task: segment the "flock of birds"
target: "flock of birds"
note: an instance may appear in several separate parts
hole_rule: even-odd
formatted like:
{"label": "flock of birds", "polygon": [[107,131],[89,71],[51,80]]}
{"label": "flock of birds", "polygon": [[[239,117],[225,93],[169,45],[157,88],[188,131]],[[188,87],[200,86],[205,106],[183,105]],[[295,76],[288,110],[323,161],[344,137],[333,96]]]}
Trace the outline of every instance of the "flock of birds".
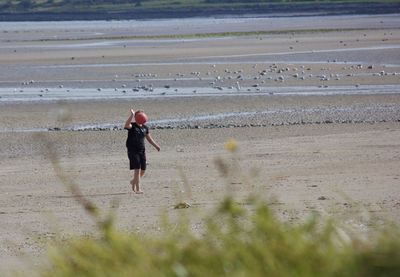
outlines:
{"label": "flock of birds", "polygon": [[[189,73],[189,77],[184,73],[169,73],[163,78],[159,78],[158,74],[154,73],[133,73],[130,78],[121,78],[117,75],[114,75],[113,82],[123,82],[117,87],[114,86],[114,91],[120,91],[125,94],[129,91],[138,92],[142,91],[153,92],[156,87],[167,89],[172,89],[171,82],[176,84],[175,92],[177,92],[179,87],[209,87],[219,90],[227,89],[240,91],[245,89],[249,90],[254,89],[258,91],[270,81],[282,83],[289,79],[296,79],[302,81],[309,79],[320,80],[323,84],[318,87],[328,87],[325,82],[332,80],[338,81],[343,77],[353,77],[361,74],[374,76],[397,75],[400,73],[389,73],[382,70],[373,72],[375,65],[370,65],[366,66],[367,72],[362,64],[349,64],[342,66],[342,73],[332,73],[331,67],[324,67],[320,68],[320,74],[311,73],[313,68],[302,65],[295,67],[284,66],[274,63],[258,71],[259,64],[255,64],[250,67],[254,68],[246,75],[244,69],[233,70],[226,68],[222,70],[224,74],[220,74],[215,64],[210,65],[210,69],[203,74],[199,71],[193,71]],[[50,88],[41,88],[39,96],[41,97],[50,91]],[[33,80],[21,82],[23,86],[29,86],[37,83]],[[107,88],[97,88],[98,93]],[[61,84],[57,87],[61,90],[65,86]],[[336,60],[327,62],[336,63]],[[360,84],[354,84],[357,88]],[[19,91],[23,93],[23,87]],[[155,81],[158,85],[153,85]],[[18,92],[18,88],[13,91]],[[168,93],[165,91],[160,94]],[[65,92],[69,92],[68,88]],[[193,90],[194,94],[197,91]]]}

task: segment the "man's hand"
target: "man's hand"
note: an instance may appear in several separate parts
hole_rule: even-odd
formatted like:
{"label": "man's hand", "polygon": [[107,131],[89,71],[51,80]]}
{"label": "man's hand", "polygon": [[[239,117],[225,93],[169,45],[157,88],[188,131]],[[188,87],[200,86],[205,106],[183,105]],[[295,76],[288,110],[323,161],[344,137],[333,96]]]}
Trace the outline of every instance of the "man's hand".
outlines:
{"label": "man's hand", "polygon": [[135,113],[134,108],[132,106],[130,109],[132,115],[136,114]]}

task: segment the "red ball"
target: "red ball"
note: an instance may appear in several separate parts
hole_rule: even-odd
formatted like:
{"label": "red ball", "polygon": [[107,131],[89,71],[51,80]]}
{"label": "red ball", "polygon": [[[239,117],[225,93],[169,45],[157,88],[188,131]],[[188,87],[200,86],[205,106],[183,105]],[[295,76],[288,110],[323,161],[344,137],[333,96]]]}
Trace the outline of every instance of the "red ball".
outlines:
{"label": "red ball", "polygon": [[135,122],[138,124],[143,124],[147,121],[147,117],[145,113],[141,112],[135,115]]}

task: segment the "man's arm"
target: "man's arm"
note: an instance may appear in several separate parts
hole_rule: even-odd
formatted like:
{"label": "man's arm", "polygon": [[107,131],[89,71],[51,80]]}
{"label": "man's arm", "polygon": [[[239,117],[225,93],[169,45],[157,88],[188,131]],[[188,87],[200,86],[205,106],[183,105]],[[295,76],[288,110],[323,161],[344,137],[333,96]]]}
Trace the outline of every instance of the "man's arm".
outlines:
{"label": "man's arm", "polygon": [[149,133],[148,135],[147,133],[146,138],[150,144],[154,146],[157,150],[158,151],[162,150],[161,149],[157,144],[152,138]]}
{"label": "man's arm", "polygon": [[127,129],[131,129],[132,128],[132,124],[131,123],[134,116],[135,112],[132,106],[130,109],[131,113],[130,117],[127,120],[125,124],[125,128]]}

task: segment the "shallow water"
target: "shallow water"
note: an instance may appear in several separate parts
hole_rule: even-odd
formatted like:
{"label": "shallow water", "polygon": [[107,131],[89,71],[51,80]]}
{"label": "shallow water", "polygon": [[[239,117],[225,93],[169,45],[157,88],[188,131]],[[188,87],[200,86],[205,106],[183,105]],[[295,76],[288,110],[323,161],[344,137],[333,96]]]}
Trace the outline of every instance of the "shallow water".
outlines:
{"label": "shallow water", "polygon": [[307,86],[297,86],[283,87],[271,86],[263,88],[243,87],[239,91],[235,88],[225,88],[195,87],[182,87],[178,89],[154,88],[153,91],[143,91],[133,92],[132,89],[103,89],[99,90],[92,88],[53,88],[49,89],[43,88],[21,88],[17,89],[12,87],[0,88],[0,104],[35,103],[47,103],[62,101],[95,100],[109,100],[124,99],[147,98],[159,98],[159,99],[171,97],[192,97],[211,96],[218,97],[235,96],[258,95],[284,96],[293,95],[355,95],[378,94],[400,94],[400,84],[398,85],[376,85],[348,86],[331,86],[327,87]]}

